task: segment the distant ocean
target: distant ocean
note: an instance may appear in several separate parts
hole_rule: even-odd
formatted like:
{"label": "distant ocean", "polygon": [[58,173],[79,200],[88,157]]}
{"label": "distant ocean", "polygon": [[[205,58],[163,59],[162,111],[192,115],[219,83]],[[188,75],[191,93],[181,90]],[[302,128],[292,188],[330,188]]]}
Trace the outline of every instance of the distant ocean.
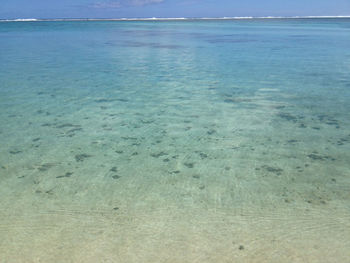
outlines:
{"label": "distant ocean", "polygon": [[112,21],[1,21],[0,31],[0,262],[306,262],[349,262],[350,251],[350,18],[309,18],[200,19]]}
{"label": "distant ocean", "polygon": [[271,16],[255,17],[251,16],[221,17],[168,17],[170,18],[164,17],[159,17],[137,18],[59,18],[47,19],[27,18],[5,19],[0,19],[0,22],[29,22],[40,21],[38,22],[47,21],[89,21],[144,21],[155,20],[159,21],[188,20],[192,21],[196,20],[196,21],[200,20],[204,21],[213,20],[224,20],[259,19],[294,19],[292,20],[299,19],[333,19],[346,18],[350,18],[350,16],[344,16],[341,15],[337,16],[289,16],[291,17],[283,16]]}

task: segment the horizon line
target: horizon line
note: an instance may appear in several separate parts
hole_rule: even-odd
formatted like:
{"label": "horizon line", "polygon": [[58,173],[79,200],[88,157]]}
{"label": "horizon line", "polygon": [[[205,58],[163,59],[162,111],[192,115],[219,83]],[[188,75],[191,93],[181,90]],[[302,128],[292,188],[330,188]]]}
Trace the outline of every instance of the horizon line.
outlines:
{"label": "horizon line", "polygon": [[246,16],[224,17],[158,17],[136,18],[46,18],[27,18],[5,19],[0,18],[0,22],[29,22],[52,21],[150,21],[183,20],[238,20],[261,19],[311,19],[334,18],[350,18],[350,15],[346,15],[330,16],[324,15],[326,16],[256,16],[258,17],[250,16]]}

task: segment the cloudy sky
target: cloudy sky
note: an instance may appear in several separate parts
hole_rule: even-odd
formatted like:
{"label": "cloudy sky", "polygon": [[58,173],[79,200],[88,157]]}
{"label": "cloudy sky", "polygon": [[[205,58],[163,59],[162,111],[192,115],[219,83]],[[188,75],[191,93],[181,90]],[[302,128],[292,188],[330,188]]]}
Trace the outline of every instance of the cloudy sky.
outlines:
{"label": "cloudy sky", "polygon": [[350,0],[0,0],[0,18],[6,19],[11,18],[97,18],[148,17],[208,17],[241,16],[278,16],[311,15],[350,15]]}

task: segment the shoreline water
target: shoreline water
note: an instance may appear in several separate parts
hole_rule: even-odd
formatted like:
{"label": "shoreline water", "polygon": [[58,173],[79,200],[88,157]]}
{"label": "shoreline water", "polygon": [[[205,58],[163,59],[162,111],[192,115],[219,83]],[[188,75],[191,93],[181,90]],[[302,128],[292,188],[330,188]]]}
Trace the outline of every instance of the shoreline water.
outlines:
{"label": "shoreline water", "polygon": [[245,22],[221,21],[151,23],[147,21],[117,23],[90,22],[34,23],[4,23],[0,24],[0,199],[0,261],[9,262],[169,262],[173,263],[214,262],[346,262],[350,255],[349,247],[350,241],[350,132],[350,47],[350,20],[270,20]]}

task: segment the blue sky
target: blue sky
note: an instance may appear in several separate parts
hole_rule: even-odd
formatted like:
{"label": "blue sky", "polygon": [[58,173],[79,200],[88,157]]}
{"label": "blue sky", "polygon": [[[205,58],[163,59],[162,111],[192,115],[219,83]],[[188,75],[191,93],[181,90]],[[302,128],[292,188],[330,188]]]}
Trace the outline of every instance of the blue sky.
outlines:
{"label": "blue sky", "polygon": [[0,18],[106,18],[139,17],[208,17],[241,16],[288,16],[301,15],[350,15],[350,0],[0,0]]}

